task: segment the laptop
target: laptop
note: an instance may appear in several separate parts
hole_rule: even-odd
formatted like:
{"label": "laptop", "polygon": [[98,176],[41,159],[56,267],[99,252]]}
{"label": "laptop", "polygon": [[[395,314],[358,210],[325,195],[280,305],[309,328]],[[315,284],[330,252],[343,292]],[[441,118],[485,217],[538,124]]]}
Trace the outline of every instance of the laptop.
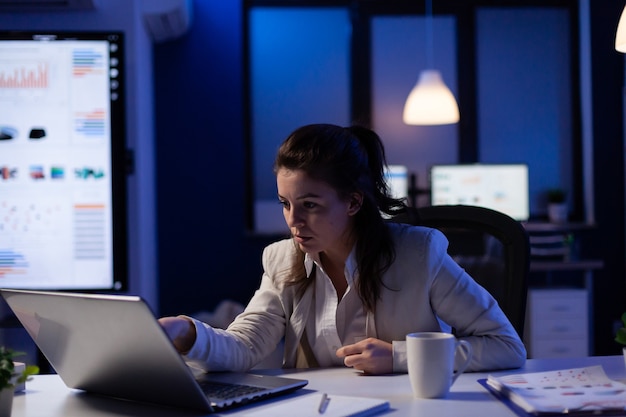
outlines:
{"label": "laptop", "polygon": [[57,373],[68,387],[106,396],[135,401],[214,412],[294,391],[306,385],[309,381],[278,376],[223,372],[208,373],[195,371],[185,363],[145,302],[137,296],[90,294],[47,291],[0,289],[0,293]]}

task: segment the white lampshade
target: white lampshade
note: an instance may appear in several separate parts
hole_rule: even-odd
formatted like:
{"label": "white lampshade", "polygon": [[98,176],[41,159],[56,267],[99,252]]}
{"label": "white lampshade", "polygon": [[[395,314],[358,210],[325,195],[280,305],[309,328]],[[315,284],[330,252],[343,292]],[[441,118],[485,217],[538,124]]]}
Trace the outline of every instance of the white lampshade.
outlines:
{"label": "white lampshade", "polygon": [[625,53],[626,51],[626,5],[621,14],[617,29],[615,41],[615,49],[620,52]]}
{"label": "white lampshade", "polygon": [[404,123],[412,125],[436,125],[457,123],[459,120],[459,111],[457,103],[452,93],[444,83],[439,71],[430,69],[421,72],[417,83],[410,93],[405,104],[403,115],[403,119]]}

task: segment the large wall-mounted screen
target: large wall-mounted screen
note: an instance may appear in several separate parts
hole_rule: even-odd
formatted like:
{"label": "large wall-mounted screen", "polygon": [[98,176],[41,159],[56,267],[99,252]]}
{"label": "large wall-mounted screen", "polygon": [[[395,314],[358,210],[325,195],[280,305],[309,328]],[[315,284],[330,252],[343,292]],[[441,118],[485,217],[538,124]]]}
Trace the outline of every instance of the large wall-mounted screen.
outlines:
{"label": "large wall-mounted screen", "polygon": [[125,140],[124,111],[124,46],[122,33],[50,33],[0,32],[0,287],[70,290],[74,289],[123,290],[127,280]]}

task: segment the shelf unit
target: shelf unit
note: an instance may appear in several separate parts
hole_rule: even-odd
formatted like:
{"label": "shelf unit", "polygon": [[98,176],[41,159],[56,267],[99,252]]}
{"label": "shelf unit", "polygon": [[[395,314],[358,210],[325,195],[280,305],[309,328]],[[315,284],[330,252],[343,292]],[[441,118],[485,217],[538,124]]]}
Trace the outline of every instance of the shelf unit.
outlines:
{"label": "shelf unit", "polygon": [[528,294],[525,336],[525,342],[530,358],[578,357],[589,355],[589,310],[587,289],[530,289]]}
{"label": "shelf unit", "polygon": [[[592,354],[593,322],[592,308],[593,292],[593,271],[603,268],[604,262],[599,259],[585,259],[580,257],[581,247],[579,232],[592,229],[594,225],[579,223],[558,224],[546,223],[524,223],[531,242],[531,254],[530,273],[543,273],[543,282],[539,285],[530,284],[528,294],[524,340],[531,358],[545,358],[587,356]],[[553,274],[562,272],[582,273],[582,286],[574,276],[566,286],[563,282],[553,282]]]}

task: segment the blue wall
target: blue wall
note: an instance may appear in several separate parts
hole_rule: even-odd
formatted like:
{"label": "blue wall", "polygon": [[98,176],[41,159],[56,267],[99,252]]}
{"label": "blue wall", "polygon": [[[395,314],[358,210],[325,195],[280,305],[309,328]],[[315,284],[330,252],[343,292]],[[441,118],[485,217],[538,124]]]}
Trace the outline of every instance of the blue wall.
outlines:
{"label": "blue wall", "polygon": [[156,179],[159,186],[157,194],[157,214],[159,221],[159,258],[161,314],[192,313],[201,310],[212,310],[219,301],[228,297],[246,303],[261,280],[261,248],[268,242],[246,237],[246,180],[243,97],[243,13],[240,1],[204,0],[194,2],[194,22],[189,33],[180,39],[157,45],[154,52],[156,113]]}

